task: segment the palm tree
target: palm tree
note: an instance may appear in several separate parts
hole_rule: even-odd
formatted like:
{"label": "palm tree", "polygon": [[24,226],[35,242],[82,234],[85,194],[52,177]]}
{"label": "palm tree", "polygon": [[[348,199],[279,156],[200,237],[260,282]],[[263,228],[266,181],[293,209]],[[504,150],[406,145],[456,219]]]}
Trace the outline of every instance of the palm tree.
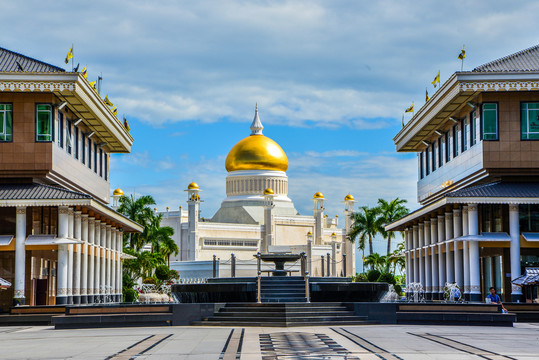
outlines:
{"label": "palm tree", "polygon": [[359,238],[359,249],[365,249],[365,243],[368,239],[370,255],[373,253],[373,240],[375,236],[383,231],[382,224],[383,220],[380,216],[380,210],[377,208],[370,208],[366,206],[362,206],[358,212],[352,214],[352,223],[348,238],[350,242],[355,242],[356,238]]}
{"label": "palm tree", "polygon": [[[404,199],[399,199],[398,197],[388,202],[383,199],[378,199],[378,207],[380,211],[380,216],[382,220],[384,226],[389,224],[407,215],[410,211],[403,205],[408,201]],[[391,251],[391,240],[395,237],[395,233],[391,231],[386,232],[383,228],[381,233],[387,241],[387,255],[389,255]]]}
{"label": "palm tree", "polygon": [[[124,195],[119,199],[120,205],[118,212],[126,216],[130,219],[145,227],[153,216],[153,211],[150,207],[150,205],[155,205],[155,201],[152,196],[148,195],[141,196],[135,199],[134,195],[126,196]],[[128,239],[129,247],[132,249],[138,250],[144,246],[143,236],[140,234],[128,234]]]}
{"label": "palm tree", "polygon": [[377,253],[372,253],[365,258],[364,263],[365,265],[369,265],[373,268],[381,272],[385,272],[385,271],[387,267],[387,260],[388,260],[386,256],[383,256]]}
{"label": "palm tree", "polygon": [[175,241],[170,237],[164,237],[160,244],[161,246],[160,251],[167,261],[167,265],[168,265],[170,269],[170,257],[171,257],[173,253],[175,257],[179,253],[179,249]]}

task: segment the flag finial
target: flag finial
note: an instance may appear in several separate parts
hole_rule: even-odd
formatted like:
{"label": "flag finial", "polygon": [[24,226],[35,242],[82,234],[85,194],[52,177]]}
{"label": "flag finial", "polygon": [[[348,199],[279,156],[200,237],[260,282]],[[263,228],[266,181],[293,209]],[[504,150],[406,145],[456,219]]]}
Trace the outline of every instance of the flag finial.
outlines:
{"label": "flag finial", "polygon": [[252,123],[250,127],[251,131],[251,135],[262,135],[263,126],[259,118],[258,111],[258,106],[256,102],[255,109],[255,115]]}

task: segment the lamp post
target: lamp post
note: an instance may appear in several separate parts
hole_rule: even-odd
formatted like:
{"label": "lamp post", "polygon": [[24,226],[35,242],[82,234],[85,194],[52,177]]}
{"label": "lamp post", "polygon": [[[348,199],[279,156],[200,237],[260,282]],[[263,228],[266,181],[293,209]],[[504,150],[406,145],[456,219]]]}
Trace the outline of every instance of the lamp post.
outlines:
{"label": "lamp post", "polygon": [[306,235],[307,239],[307,249],[306,253],[307,259],[307,266],[308,272],[312,274],[312,247],[313,235],[311,231],[308,231]]}

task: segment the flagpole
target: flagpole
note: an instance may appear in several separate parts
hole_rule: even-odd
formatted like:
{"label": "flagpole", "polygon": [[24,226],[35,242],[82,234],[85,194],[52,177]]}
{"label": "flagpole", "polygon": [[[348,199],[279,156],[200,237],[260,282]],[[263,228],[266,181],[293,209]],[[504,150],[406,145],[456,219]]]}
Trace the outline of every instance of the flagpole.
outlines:
{"label": "flagpole", "polygon": [[71,58],[72,62],[72,73],[74,69],[74,45],[72,42],[72,54]]}

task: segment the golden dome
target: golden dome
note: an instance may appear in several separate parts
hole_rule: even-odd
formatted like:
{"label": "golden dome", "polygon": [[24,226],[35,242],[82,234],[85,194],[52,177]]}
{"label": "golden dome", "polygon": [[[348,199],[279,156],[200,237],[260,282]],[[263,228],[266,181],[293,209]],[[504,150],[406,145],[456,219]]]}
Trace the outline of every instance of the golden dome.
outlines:
{"label": "golden dome", "polygon": [[266,188],[268,189],[265,189],[264,194],[265,195],[274,195],[274,191],[270,188]]}
{"label": "golden dome", "polygon": [[320,192],[318,192],[314,194],[313,198],[316,199],[323,199],[324,197],[322,193]]}
{"label": "golden dome", "polygon": [[331,237],[337,236],[335,232],[334,231],[331,235]]}
{"label": "golden dome", "polygon": [[307,235],[312,235],[312,232],[310,231],[308,231]]}
{"label": "golden dome", "polygon": [[118,188],[114,190],[113,193],[114,196],[120,196],[124,195],[124,192],[119,188]]}
{"label": "golden dome", "polygon": [[355,200],[353,195],[349,194],[345,196],[344,200],[347,201],[353,201]]}
{"label": "golden dome", "polygon": [[230,151],[226,159],[225,165],[227,172],[242,170],[263,170],[286,171],[288,168],[288,159],[282,148],[273,140],[263,135],[251,135],[238,142]]}
{"label": "golden dome", "polygon": [[197,190],[199,189],[199,185],[197,183],[193,182],[188,185],[188,190]]}

